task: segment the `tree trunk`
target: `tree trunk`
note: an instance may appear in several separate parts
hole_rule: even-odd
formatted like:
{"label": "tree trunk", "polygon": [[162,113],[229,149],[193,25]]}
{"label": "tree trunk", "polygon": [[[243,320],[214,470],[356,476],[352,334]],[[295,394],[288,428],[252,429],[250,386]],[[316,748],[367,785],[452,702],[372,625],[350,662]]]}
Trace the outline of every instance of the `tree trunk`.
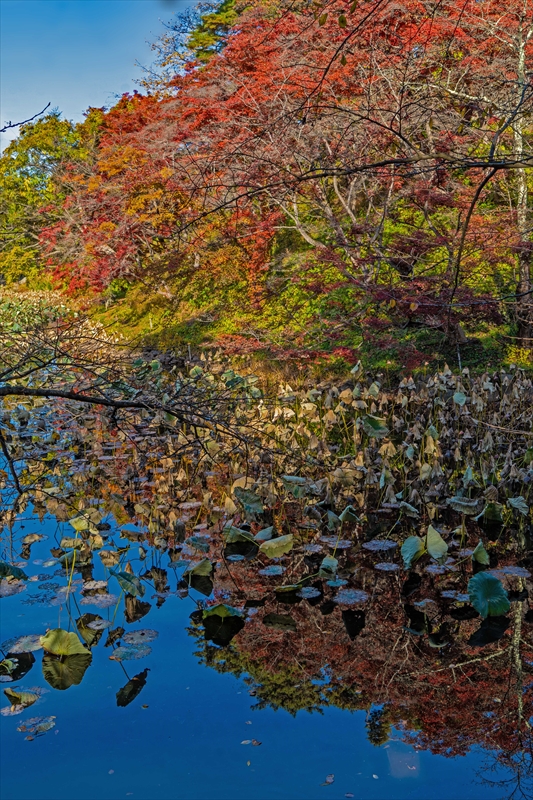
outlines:
{"label": "tree trunk", "polygon": [[[529,226],[528,191],[526,171],[524,167],[519,167],[516,171],[516,193],[517,227],[519,235],[518,270],[517,302],[516,306],[517,322],[517,338],[522,347],[531,349],[533,345],[533,300],[531,279],[533,254],[531,244]],[[518,105],[522,103],[526,86],[526,37],[521,29],[518,43]],[[513,125],[514,135],[514,147],[517,160],[523,158],[524,153],[523,118],[520,111]]]}

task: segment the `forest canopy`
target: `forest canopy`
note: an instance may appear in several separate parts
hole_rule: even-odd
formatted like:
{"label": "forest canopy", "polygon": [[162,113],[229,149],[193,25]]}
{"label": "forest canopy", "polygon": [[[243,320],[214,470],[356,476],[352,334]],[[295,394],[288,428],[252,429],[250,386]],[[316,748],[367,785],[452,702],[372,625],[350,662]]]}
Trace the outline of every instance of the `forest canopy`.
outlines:
{"label": "forest canopy", "polygon": [[26,279],[37,286],[49,281],[69,292],[115,299],[138,292],[161,298],[177,319],[206,320],[202,334],[238,352],[270,347],[274,352],[325,353],[355,362],[366,346],[410,368],[430,360],[435,347],[484,346],[496,330],[526,360],[533,336],[531,211],[528,202],[533,180],[533,0],[512,0],[503,7],[493,0],[427,0],[291,3],[282,0],[222,1],[175,16],[154,48],[154,63],[145,73],[141,91],[122,96],[111,109],[88,109],[84,122],[74,125],[54,113],[25,125],[3,154],[0,271],[7,284]]}

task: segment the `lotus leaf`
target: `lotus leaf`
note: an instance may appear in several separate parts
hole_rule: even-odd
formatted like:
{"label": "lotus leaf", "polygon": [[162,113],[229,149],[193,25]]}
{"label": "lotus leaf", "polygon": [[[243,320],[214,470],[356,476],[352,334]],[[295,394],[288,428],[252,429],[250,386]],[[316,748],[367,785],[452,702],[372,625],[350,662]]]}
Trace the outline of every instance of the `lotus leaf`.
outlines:
{"label": "lotus leaf", "polygon": [[293,534],[288,534],[283,536],[268,540],[269,541],[263,541],[259,548],[259,550],[265,554],[269,558],[277,558],[290,551],[293,545]]}
{"label": "lotus leaf", "polygon": [[424,543],[423,540],[415,536],[410,536],[404,542],[401,549],[401,553],[404,563],[405,569],[410,569],[412,565],[416,562],[425,551]]}
{"label": "lotus leaf", "polygon": [[126,572],[120,572],[110,569],[110,574],[116,578],[121,588],[124,592],[133,596],[134,597],[138,595],[143,596],[145,592],[145,590],[141,583],[140,579],[136,576]]}
{"label": "lotus leaf", "polygon": [[503,615],[509,610],[510,606],[507,592],[500,580],[493,575],[488,574],[484,572],[480,572],[469,580],[468,587],[468,592],[472,606],[479,612],[482,617],[495,616]]}
{"label": "lotus leaf", "polygon": [[440,563],[446,558],[448,550],[448,546],[439,533],[432,525],[429,524],[426,539],[426,549],[430,556]]}
{"label": "lotus leaf", "polygon": [[63,630],[64,629],[57,629],[49,630],[45,635],[40,638],[41,645],[45,651],[54,655],[61,656],[69,656],[79,654],[87,655],[87,651],[76,633]]}
{"label": "lotus leaf", "polygon": [[53,688],[57,690],[66,690],[71,686],[80,684],[86,671],[90,664],[92,659],[91,653],[84,649],[83,653],[78,653],[74,655],[67,655],[60,659],[50,655],[43,656],[42,669],[44,678],[49,684]]}

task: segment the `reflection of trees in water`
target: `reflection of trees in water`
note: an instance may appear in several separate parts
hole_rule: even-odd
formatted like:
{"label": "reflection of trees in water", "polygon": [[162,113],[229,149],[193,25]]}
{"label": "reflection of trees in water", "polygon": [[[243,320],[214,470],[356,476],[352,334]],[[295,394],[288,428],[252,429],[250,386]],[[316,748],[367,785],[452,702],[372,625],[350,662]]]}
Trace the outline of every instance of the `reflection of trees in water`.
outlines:
{"label": "reflection of trees in water", "polygon": [[[34,509],[41,517],[48,512],[61,522],[98,504],[120,524],[134,523],[147,532],[140,537],[145,546],[139,550],[139,534],[123,530],[119,541],[116,530],[110,565],[130,558],[138,574],[155,588],[157,605],[165,602],[173,567],[183,559],[200,559],[206,554],[184,541],[199,522],[211,533],[207,555],[221,566],[210,576],[195,576],[176,584],[181,597],[192,588],[240,608],[252,599],[246,620],[229,647],[221,648],[206,639],[201,612],[189,632],[197,639],[200,660],[218,671],[243,676],[259,708],[317,712],[327,707],[365,711],[367,736],[376,747],[387,741],[393,727],[415,746],[443,755],[462,755],[475,744],[485,749],[492,760],[482,778],[490,781],[490,769],[505,766],[513,772],[509,784],[501,787],[510,795],[526,797],[531,781],[531,719],[532,687],[531,611],[525,623],[525,602],[515,601],[509,619],[500,620],[499,638],[480,649],[467,643],[481,623],[473,609],[442,598],[440,578],[413,570],[404,582],[398,574],[378,574],[361,551],[357,556],[357,581],[371,597],[361,608],[343,608],[333,602],[335,591],[322,580],[319,599],[283,603],[274,596],[272,580],[259,578],[255,561],[233,565],[223,558],[220,537],[223,497],[221,472],[199,475],[192,486],[190,472],[176,469],[178,447],[175,437],[154,435],[144,439],[142,428],[134,447],[126,438],[109,446],[109,424],[92,414],[62,420],[64,440],[49,461],[47,451],[28,463],[28,476],[34,476]],[[80,682],[84,673],[75,662],[68,670],[49,659],[48,671],[62,689]],[[153,604],[127,594],[124,603],[124,622],[131,624],[144,618]],[[85,541],[74,570],[87,582],[93,579],[94,560],[100,557]],[[300,553],[283,560],[296,576],[314,572],[324,553],[313,559]],[[129,680],[116,701],[124,705],[142,689],[146,675],[140,673]],[[4,505],[3,520],[8,525],[28,507],[27,495],[15,499],[15,508]],[[7,543],[9,562],[15,561],[18,549],[28,561],[32,544],[21,545],[11,535]],[[294,622],[283,630],[263,624],[266,614],[289,616]],[[296,525],[300,511],[298,502],[284,504],[291,525]],[[531,581],[516,580],[515,595],[532,590]],[[349,557],[337,553],[341,563],[350,565]],[[432,601],[428,607],[415,605],[423,598]],[[27,425],[28,438],[34,433],[32,420]]]}
{"label": "reflection of trees in water", "polygon": [[[275,631],[262,625],[260,617],[273,609],[267,602],[226,649],[217,648],[204,639],[201,627],[191,627],[188,632],[196,638],[200,661],[220,672],[228,672],[242,677],[257,700],[257,708],[283,709],[294,715],[299,711],[318,712],[327,707],[366,711],[366,730],[369,741],[378,746],[387,741],[393,726],[402,731],[404,740],[417,747],[446,756],[464,755],[474,745],[483,748],[491,757],[483,780],[490,780],[490,769],[505,767],[511,771],[505,790],[526,798],[532,787],[532,745],[530,721],[532,704],[533,664],[525,652],[532,647],[524,636],[523,605],[517,602],[512,617],[510,635],[480,651],[455,644],[443,651],[435,650],[413,635],[402,631],[403,611],[384,604],[382,597],[368,612],[368,624],[356,640],[350,642],[339,611],[324,617],[319,609],[303,602],[289,609],[296,623],[296,632]],[[479,622],[468,621],[461,635],[464,641]]]}

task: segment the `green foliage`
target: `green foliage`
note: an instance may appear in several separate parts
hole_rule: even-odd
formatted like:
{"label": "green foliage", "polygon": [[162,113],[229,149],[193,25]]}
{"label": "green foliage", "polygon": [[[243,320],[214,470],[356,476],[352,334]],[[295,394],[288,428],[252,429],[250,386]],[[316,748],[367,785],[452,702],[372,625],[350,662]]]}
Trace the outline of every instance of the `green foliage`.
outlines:
{"label": "green foliage", "polygon": [[8,284],[24,278],[30,279],[32,285],[46,284],[46,278],[43,274],[44,266],[38,240],[43,226],[57,218],[65,195],[54,180],[64,161],[76,161],[84,157],[79,134],[71,123],[60,119],[59,112],[53,112],[44,118],[23,127],[17,139],[10,143],[0,158],[0,173],[2,177],[0,189],[0,274]]}
{"label": "green foliage", "polygon": [[238,18],[238,14],[235,8],[235,0],[223,0],[213,11],[201,15],[199,23],[191,32],[188,38],[187,45],[192,54],[201,62],[206,62],[223,48],[226,41],[227,34]]}
{"label": "green foliage", "polygon": [[479,612],[482,617],[495,616],[499,616],[504,614],[509,610],[510,606],[507,592],[504,588],[500,580],[494,576],[484,572],[480,572],[469,580],[468,587],[468,591],[472,605]]}

